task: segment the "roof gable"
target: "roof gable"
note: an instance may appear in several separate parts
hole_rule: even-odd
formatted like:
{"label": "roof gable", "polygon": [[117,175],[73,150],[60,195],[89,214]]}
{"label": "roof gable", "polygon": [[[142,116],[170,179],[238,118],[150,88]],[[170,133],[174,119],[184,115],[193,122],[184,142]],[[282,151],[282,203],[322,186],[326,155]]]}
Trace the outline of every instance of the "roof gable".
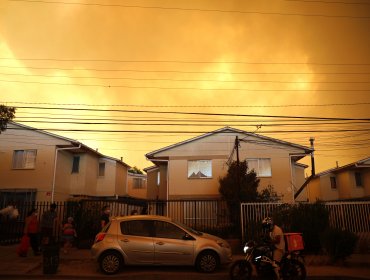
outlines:
{"label": "roof gable", "polygon": [[[52,133],[48,132],[44,130],[35,128],[12,121],[8,123],[11,125],[20,127],[22,129],[28,130],[55,138],[56,139],[68,142],[72,145],[77,146],[81,145],[81,148],[92,153],[96,155],[100,158],[103,158],[115,161],[118,163],[128,167],[131,167],[125,163],[121,160],[108,156],[102,154],[90,147],[84,144],[83,144],[76,140],[65,137]],[[11,128],[6,128],[9,129],[13,129]],[[59,147],[62,145],[58,145]]]}
{"label": "roof gable", "polygon": [[318,177],[326,175],[330,173],[336,173],[351,168],[356,168],[356,167],[360,168],[365,167],[369,167],[370,169],[370,157],[368,157],[366,158],[352,163],[339,167],[332,168],[321,172],[315,175],[317,176],[314,177]]}
{"label": "roof gable", "polygon": [[249,132],[242,130],[237,129],[230,127],[225,127],[220,129],[207,133],[201,135],[172,145],[162,148],[146,154],[147,159],[155,159],[156,155],[156,154],[176,148],[186,144],[188,144],[199,140],[216,134],[223,133],[231,133],[242,134],[246,136],[251,136],[262,139],[262,140],[274,142],[279,144],[296,148],[304,150],[305,153],[308,153],[312,151],[312,149],[308,147],[276,139],[254,133]]}

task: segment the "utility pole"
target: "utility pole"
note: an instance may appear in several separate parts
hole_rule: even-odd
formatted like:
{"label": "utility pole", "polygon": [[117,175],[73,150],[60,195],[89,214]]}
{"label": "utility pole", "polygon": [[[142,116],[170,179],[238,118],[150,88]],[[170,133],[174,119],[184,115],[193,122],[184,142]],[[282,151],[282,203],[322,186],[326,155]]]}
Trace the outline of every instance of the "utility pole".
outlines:
{"label": "utility pole", "polygon": [[315,167],[314,152],[314,140],[316,140],[312,137],[310,138],[311,150],[312,148],[311,157],[311,162],[312,172],[311,176],[315,176]]}
{"label": "utility pole", "polygon": [[238,136],[236,136],[235,141],[235,147],[237,159],[237,163],[238,169],[240,164],[239,155],[239,141]]}

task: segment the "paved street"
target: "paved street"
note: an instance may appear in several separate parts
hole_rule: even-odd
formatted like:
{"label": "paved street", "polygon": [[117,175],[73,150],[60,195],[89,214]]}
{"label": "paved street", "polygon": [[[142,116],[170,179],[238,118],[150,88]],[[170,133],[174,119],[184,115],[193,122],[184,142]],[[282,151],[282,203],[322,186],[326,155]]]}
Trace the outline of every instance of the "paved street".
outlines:
{"label": "paved street", "polygon": [[[90,250],[82,250],[74,248],[68,254],[60,253],[60,263],[58,269],[57,274],[48,276],[43,274],[42,263],[42,256],[34,256],[30,253],[27,258],[21,258],[16,255],[16,245],[11,246],[0,246],[0,279],[69,279],[109,279],[142,280],[160,280],[173,279],[180,280],[184,279],[211,280],[223,280],[228,279],[228,266],[223,267],[215,273],[211,274],[197,273],[193,267],[125,267],[119,274],[111,276],[104,275],[99,271],[97,263],[91,259]],[[348,280],[357,279],[370,279],[370,260],[368,255],[354,255],[345,265],[339,266],[340,265],[333,266],[320,264],[320,257],[306,256],[306,262],[308,279],[344,279]],[[233,258],[238,258],[238,255]]]}

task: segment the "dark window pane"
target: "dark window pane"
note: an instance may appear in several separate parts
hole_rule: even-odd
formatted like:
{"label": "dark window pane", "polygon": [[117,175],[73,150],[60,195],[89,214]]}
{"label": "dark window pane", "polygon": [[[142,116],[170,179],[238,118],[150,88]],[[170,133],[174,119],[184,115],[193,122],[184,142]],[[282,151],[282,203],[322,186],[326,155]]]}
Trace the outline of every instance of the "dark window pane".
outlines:
{"label": "dark window pane", "polygon": [[155,223],[155,228],[156,232],[155,236],[160,238],[179,239],[183,239],[185,232],[180,228],[173,224],[167,222],[157,221]]}
{"label": "dark window pane", "polygon": [[121,222],[120,227],[121,225],[121,233],[125,235],[129,235],[140,236],[149,237],[154,235],[151,234],[153,231],[152,221],[144,220],[136,220],[134,221],[127,221]]}
{"label": "dark window pane", "polygon": [[73,158],[72,173],[79,173],[79,168],[80,156],[74,156]]}

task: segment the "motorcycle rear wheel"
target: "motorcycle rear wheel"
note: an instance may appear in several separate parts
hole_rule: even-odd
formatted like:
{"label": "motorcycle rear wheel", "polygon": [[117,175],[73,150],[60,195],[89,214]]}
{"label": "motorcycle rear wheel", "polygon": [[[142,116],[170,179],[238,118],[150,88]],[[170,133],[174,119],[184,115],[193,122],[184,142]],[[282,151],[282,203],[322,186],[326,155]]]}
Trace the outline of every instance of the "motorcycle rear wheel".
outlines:
{"label": "motorcycle rear wheel", "polygon": [[244,260],[236,260],[231,266],[229,271],[229,275],[231,280],[250,280],[252,275],[252,268],[250,263]]}
{"label": "motorcycle rear wheel", "polygon": [[305,280],[306,278],[306,271],[305,267],[303,263],[297,260],[290,260],[289,262],[285,263],[281,269],[282,277],[285,280]]}

